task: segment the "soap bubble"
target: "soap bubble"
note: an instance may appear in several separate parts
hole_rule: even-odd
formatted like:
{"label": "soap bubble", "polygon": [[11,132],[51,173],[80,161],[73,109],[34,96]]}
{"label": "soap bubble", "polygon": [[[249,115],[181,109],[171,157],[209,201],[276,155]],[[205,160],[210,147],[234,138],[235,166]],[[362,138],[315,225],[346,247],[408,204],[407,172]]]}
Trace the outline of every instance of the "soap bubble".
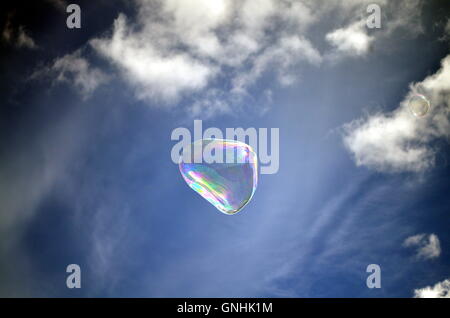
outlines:
{"label": "soap bubble", "polygon": [[430,103],[425,96],[419,94],[415,94],[409,99],[408,106],[412,114],[417,117],[422,117],[426,115],[430,108]]}
{"label": "soap bubble", "polygon": [[202,139],[196,141],[183,149],[183,155],[180,159],[179,166],[180,171],[184,179],[191,188],[222,212],[230,215],[239,212],[245,205],[249,203],[257,187],[258,178],[257,155],[249,145],[238,141],[217,139]]}

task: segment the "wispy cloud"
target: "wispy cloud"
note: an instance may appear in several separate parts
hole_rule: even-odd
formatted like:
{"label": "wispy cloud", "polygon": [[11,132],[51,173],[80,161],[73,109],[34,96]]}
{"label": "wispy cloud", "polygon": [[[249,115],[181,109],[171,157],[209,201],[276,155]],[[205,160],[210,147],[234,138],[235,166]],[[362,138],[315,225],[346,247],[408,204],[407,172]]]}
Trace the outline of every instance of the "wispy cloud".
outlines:
{"label": "wispy cloud", "polygon": [[1,37],[4,42],[19,48],[35,49],[39,48],[38,47],[35,42],[28,33],[23,25],[14,26],[12,22],[12,16],[10,13],[7,18],[6,22],[1,34]]}
{"label": "wispy cloud", "polygon": [[416,248],[416,257],[419,259],[434,259],[440,256],[441,252],[440,242],[438,236],[434,234],[427,235],[425,234],[417,234],[409,237],[403,242],[403,246],[409,248]]}
{"label": "wispy cloud", "polygon": [[132,214],[129,208],[121,206],[118,204],[111,204],[112,200],[101,200],[100,205],[92,215],[92,221],[89,225],[87,230],[91,244],[91,249],[87,252],[90,260],[90,270],[95,277],[97,282],[96,287],[90,291],[94,294],[99,291],[104,295],[112,291],[122,278],[118,268],[128,261],[122,257],[129,249],[130,240],[127,240],[131,225],[130,218]]}
{"label": "wispy cloud", "polygon": [[302,60],[306,61],[310,64],[317,65],[321,63],[322,58],[320,54],[307,39],[296,36],[281,38],[276,45],[269,47],[254,59],[253,64],[249,71],[238,75],[233,80],[233,90],[239,91],[246,90],[248,86],[252,85],[266,71],[270,68],[277,68],[277,78],[279,83],[283,85],[290,85],[294,83],[297,77],[293,70],[298,62]]}
{"label": "wispy cloud", "polygon": [[417,298],[450,298],[450,279],[447,279],[437,283],[433,286],[428,286],[423,288],[417,289],[414,290],[414,297]]}
{"label": "wispy cloud", "polygon": [[[24,232],[36,216],[40,206],[46,199],[57,185],[67,184],[70,179],[70,171],[82,151],[87,140],[86,120],[79,114],[76,108],[67,116],[53,123],[44,122],[45,129],[31,129],[25,132],[20,129],[13,135],[10,148],[5,148],[0,173],[2,177],[0,183],[0,199],[2,203],[0,207],[0,258],[11,260],[1,270],[2,279],[5,283],[0,284],[0,294],[9,297],[15,294],[20,297],[29,295],[33,297],[35,280],[24,280],[22,274],[33,272],[33,257],[24,253],[22,240]],[[32,138],[22,138],[21,133]],[[44,289],[40,291],[41,295],[45,293]]]}
{"label": "wispy cloud", "polygon": [[72,54],[68,54],[62,57],[55,59],[51,65],[43,68],[39,69],[31,75],[30,79],[37,79],[43,77],[53,77],[53,84],[68,83],[74,86],[84,98],[90,97],[93,92],[101,85],[108,82],[109,78],[105,73],[98,68],[92,66],[89,61],[81,56],[80,49]]}

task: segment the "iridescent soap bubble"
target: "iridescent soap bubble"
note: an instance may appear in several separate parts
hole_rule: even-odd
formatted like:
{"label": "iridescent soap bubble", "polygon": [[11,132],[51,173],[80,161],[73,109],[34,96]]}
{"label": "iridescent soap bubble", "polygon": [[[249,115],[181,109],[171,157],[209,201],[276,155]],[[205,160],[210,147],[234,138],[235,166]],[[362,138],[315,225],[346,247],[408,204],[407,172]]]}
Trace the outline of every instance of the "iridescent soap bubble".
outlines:
{"label": "iridescent soap bubble", "polygon": [[224,213],[230,215],[234,214],[242,210],[245,205],[248,204],[253,196],[257,186],[258,176],[257,155],[249,145],[238,141],[217,139],[201,139],[184,148],[183,155],[180,159],[179,166],[180,171],[184,179],[190,187],[219,210]]}
{"label": "iridescent soap bubble", "polygon": [[408,106],[412,114],[417,117],[421,117],[425,116],[428,112],[430,108],[430,103],[425,96],[419,94],[415,94],[409,99]]}

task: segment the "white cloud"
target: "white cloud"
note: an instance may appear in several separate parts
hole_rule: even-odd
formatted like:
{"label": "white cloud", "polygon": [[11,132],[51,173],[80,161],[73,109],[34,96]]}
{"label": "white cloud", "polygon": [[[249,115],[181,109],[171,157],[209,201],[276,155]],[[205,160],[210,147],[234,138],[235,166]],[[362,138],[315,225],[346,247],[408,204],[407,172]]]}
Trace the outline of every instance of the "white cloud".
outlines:
{"label": "white cloud", "polygon": [[[232,89],[239,88],[241,93],[246,94],[245,87],[254,83],[272,64],[278,67],[278,82],[285,85],[294,82],[296,75],[291,68],[301,61],[316,64],[320,62],[320,54],[306,38],[299,35],[315,20],[310,8],[301,2],[263,0],[248,0],[240,2],[233,2],[222,0],[197,0],[188,2],[176,0],[165,1],[139,0],[137,21],[131,22],[122,14],[115,21],[111,36],[94,39],[90,43],[100,54],[108,59],[119,68],[124,80],[135,89],[137,98],[150,101],[161,101],[168,105],[175,103],[185,96],[191,97],[197,93],[191,109],[197,111],[203,108],[207,112],[211,110],[212,104],[207,92],[219,90],[214,84],[218,79],[227,81]],[[273,23],[277,18],[286,26],[279,30],[273,30]],[[221,108],[229,102],[223,100]],[[223,91],[223,96],[230,92]]]}
{"label": "white cloud", "polygon": [[[430,143],[435,138],[450,138],[450,55],[442,60],[441,68],[434,74],[419,83],[412,84],[409,93],[397,109],[390,113],[378,113],[356,120],[344,125],[344,144],[352,154],[358,166],[362,165],[379,171],[396,172],[408,171],[417,172],[426,170],[434,165],[435,155],[435,150]],[[423,118],[416,118],[410,112],[407,105],[410,97],[416,93],[422,93],[429,99],[431,106],[429,113]]]}
{"label": "white cloud", "polygon": [[369,51],[371,43],[374,41],[374,37],[367,34],[367,28],[364,21],[358,21],[346,27],[337,29],[331,32],[326,35],[326,39],[329,43],[335,47],[337,51],[344,54],[360,56],[365,54]]}
{"label": "white cloud", "polygon": [[74,85],[79,91],[84,98],[89,97],[93,92],[96,89],[101,85],[105,83],[109,80],[108,76],[99,69],[91,66],[89,62],[81,56],[80,50],[75,52],[56,59],[51,66],[39,70],[32,75],[31,78],[37,78],[41,76],[47,76],[51,74],[55,74],[55,83],[69,83]]}
{"label": "white cloud", "polygon": [[415,289],[414,292],[414,297],[417,298],[450,298],[450,279],[446,279],[446,280],[437,283],[433,286],[429,286],[419,289]]}
{"label": "white cloud", "polygon": [[419,259],[432,259],[436,258],[440,256],[441,252],[440,242],[436,234],[432,234],[428,235],[424,234],[418,234],[407,238],[403,243],[403,247],[413,247],[417,249],[416,257]]}
{"label": "white cloud", "polygon": [[231,3],[224,0],[201,0],[189,1],[169,0],[164,2],[162,13],[168,16],[170,20],[169,24],[171,32],[175,32],[179,41],[189,46],[197,52],[205,56],[214,56],[220,53],[221,47],[219,40],[214,30],[224,24],[230,16],[231,12]]}
{"label": "white cloud", "polygon": [[96,39],[91,42],[94,48],[107,57],[122,70],[127,81],[136,87],[137,97],[141,99],[152,98],[161,99],[165,101],[176,101],[182,92],[200,90],[206,86],[209,78],[216,72],[214,68],[209,65],[200,61],[185,53],[174,50],[164,52],[163,48],[152,43],[151,36],[151,32],[148,33],[142,32],[137,33],[130,30],[124,15],[120,15],[114,23],[113,37],[109,39]]}
{"label": "white cloud", "polygon": [[[368,0],[336,1],[249,0],[237,1],[215,0],[166,0],[136,0],[136,19],[132,21],[122,14],[115,20],[111,34],[91,40],[92,47],[118,69],[122,79],[134,90],[138,99],[147,101],[154,105],[170,106],[184,98],[194,105],[186,109],[210,112],[211,103],[208,97],[209,92],[223,90],[219,95],[236,94],[249,95],[248,89],[267,73],[274,73],[273,81],[265,85],[278,84],[284,86],[294,84],[301,74],[301,66],[305,63],[319,65],[328,52],[320,52],[307,36],[309,28],[313,26],[319,29],[324,17],[333,14],[337,19],[338,25],[348,25],[328,32],[326,37],[333,47],[333,54],[344,55],[365,55],[376,37],[366,33],[362,15],[366,14],[366,5],[372,2]],[[410,23],[410,9],[415,5],[405,5],[403,0],[401,5],[392,5],[385,1],[380,1],[391,13],[396,24],[388,30]],[[237,106],[225,99],[222,103],[232,107]]]}
{"label": "white cloud", "polygon": [[354,156],[357,166],[365,165],[376,170],[393,172],[404,171],[421,171],[426,169],[434,164],[434,152],[425,145],[421,140],[416,121],[408,111],[408,110],[401,108],[391,114],[384,114],[380,113],[372,115],[365,119],[356,120],[344,126],[346,133],[344,140],[345,145]]}

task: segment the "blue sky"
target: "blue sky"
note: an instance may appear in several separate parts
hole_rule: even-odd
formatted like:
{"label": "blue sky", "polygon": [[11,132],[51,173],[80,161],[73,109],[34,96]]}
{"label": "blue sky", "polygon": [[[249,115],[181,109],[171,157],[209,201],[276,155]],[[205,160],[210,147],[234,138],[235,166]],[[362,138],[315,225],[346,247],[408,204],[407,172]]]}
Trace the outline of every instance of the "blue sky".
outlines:
{"label": "blue sky", "polygon": [[[65,24],[67,2],[57,0],[24,4],[12,3],[0,16],[1,36],[0,197],[0,296],[73,297],[383,297],[446,296],[450,285],[448,198],[450,75],[450,7],[443,1],[378,1],[382,12],[381,29],[369,30],[365,25],[367,1],[215,1],[199,1],[191,5],[177,1],[114,1],[80,2],[82,29],[68,29]],[[203,128],[280,128],[279,173],[260,176],[255,196],[242,212],[232,216],[222,214],[188,187],[169,155],[175,142],[169,139],[174,128],[185,127],[193,131],[193,119],[203,119]],[[414,92],[427,95],[433,107],[425,118],[419,120],[407,112],[407,100]],[[66,288],[66,266],[73,263],[81,265],[82,288],[74,290]],[[366,285],[368,264],[380,264],[382,289],[369,289]]]}

